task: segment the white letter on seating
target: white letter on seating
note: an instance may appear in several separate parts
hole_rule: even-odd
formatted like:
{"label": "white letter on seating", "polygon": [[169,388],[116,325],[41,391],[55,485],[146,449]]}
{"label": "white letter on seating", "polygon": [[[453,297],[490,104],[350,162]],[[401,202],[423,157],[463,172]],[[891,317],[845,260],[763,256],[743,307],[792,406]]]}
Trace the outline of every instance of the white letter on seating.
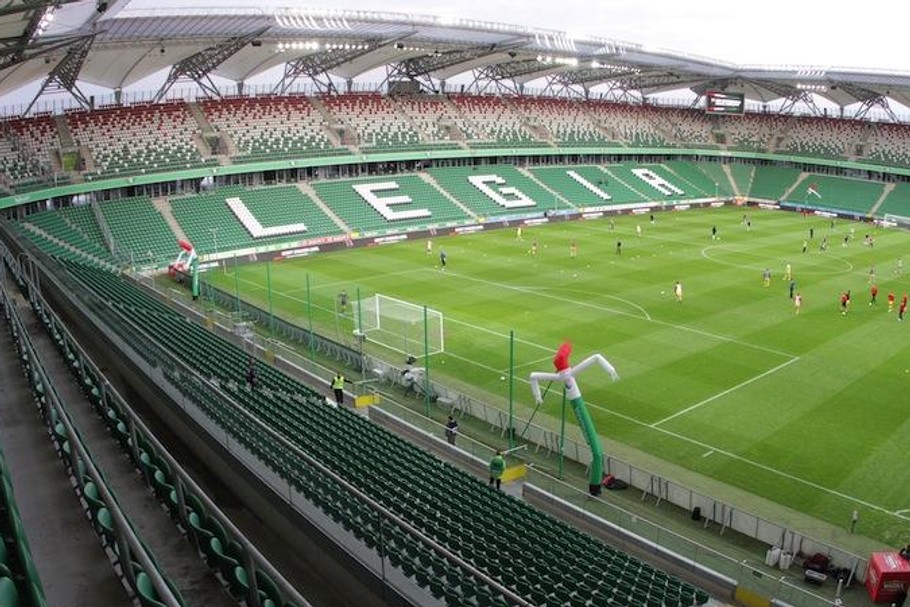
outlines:
{"label": "white letter on seating", "polygon": [[265,237],[286,235],[300,232],[304,232],[308,229],[304,223],[288,224],[264,228],[240,198],[233,197],[225,199],[226,203],[241,223],[251,235],[254,238],[265,238]]}
{"label": "white letter on seating", "polygon": [[432,213],[427,209],[413,209],[402,211],[396,211],[391,208],[392,205],[410,204],[414,201],[407,195],[384,197],[379,197],[375,192],[396,191],[400,188],[397,182],[382,182],[380,183],[357,184],[352,186],[359,195],[388,221],[404,220],[431,217]]}
{"label": "white letter on seating", "polygon": [[610,200],[612,199],[611,195],[605,192],[587,180],[582,176],[573,170],[567,170],[566,174],[584,187],[599,197],[604,200]]}
{"label": "white letter on seating", "polygon": [[640,179],[660,192],[667,196],[678,195],[683,195],[685,192],[667,181],[649,169],[643,168],[632,169],[632,173],[636,175]]}
{"label": "white letter on seating", "polygon": [[[493,183],[497,185],[502,185],[506,183],[505,180],[497,175],[472,175],[468,177],[469,182],[495,202],[506,209],[530,207],[536,206],[537,203],[525,194],[516,188],[512,186],[501,188],[497,191],[490,187],[487,183]],[[515,197],[515,199],[506,199],[503,194]]]}

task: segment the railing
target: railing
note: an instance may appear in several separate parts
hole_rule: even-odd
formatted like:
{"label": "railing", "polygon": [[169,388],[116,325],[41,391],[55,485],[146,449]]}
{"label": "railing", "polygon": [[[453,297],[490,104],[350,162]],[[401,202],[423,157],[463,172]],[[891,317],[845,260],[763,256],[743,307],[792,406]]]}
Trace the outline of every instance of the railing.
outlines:
{"label": "railing", "polygon": [[[56,392],[52,378],[47,374],[42,361],[31,343],[26,325],[22,321],[4,285],[0,289],[0,295],[11,323],[16,327],[21,346],[25,351],[29,361],[29,371],[36,376],[35,381],[43,386],[47,409],[43,412],[48,420],[56,418],[64,427],[65,436],[72,450],[70,457],[73,471],[84,470],[84,474],[75,474],[80,493],[83,493],[86,481],[85,475],[91,478],[111,515],[117,541],[117,552],[121,565],[121,575],[125,576],[132,588],[136,588],[136,575],[129,563],[137,560],[149,577],[160,600],[169,607],[183,607],[160,573],[154,560],[134,531],[130,522],[119,506],[117,499],[108,488],[102,474],[96,467],[78,432],[72,424],[65,405]],[[5,250],[3,252],[9,263],[15,263]],[[50,415],[49,410],[56,411],[56,416]]]}
{"label": "railing", "polygon": [[[266,485],[291,508],[332,538],[357,561],[376,575],[387,585],[419,603],[426,603],[429,597],[390,564],[385,540],[380,536],[377,550],[369,550],[359,546],[360,542],[339,524],[314,511],[314,506],[291,482],[268,468],[261,459],[228,430],[217,425],[196,402],[201,389],[216,399],[220,408],[230,408],[243,417],[246,424],[292,455],[299,464],[314,471],[321,478],[330,480],[356,499],[367,505],[376,516],[380,527],[397,527],[425,547],[499,593],[512,605],[532,607],[526,600],[445,548],[355,487],[246,410],[227,393],[170,353],[167,346],[159,343],[130,321],[121,318],[120,326],[129,331],[128,339],[109,329],[117,313],[109,308],[109,303],[86,291],[77,283],[61,285],[58,276],[44,272],[45,278],[75,296],[71,300],[111,345],[128,358],[169,397],[176,406],[205,429],[209,438],[220,445]],[[242,538],[244,549],[249,548],[256,564],[272,576],[287,595],[300,600],[300,605],[308,605],[292,587],[214,506],[171,457],[167,460],[179,473],[180,481],[203,497],[206,504],[219,514],[219,521]],[[137,430],[149,431],[134,414],[129,417]],[[255,596],[255,578],[249,570],[251,596]],[[166,453],[156,440],[153,444]]]}
{"label": "railing", "polygon": [[[604,456],[604,469],[657,502],[665,502],[689,512],[699,506],[706,527],[713,526],[720,535],[729,530],[757,540],[769,547],[778,547],[791,554],[820,552],[829,556],[833,564],[850,570],[849,581],[864,581],[867,559],[786,526],[779,524],[613,456]],[[557,478],[532,469],[531,476],[536,484],[587,509],[596,507],[598,515],[659,545],[738,580],[740,585],[798,607],[815,607],[834,604],[836,597],[827,598],[797,585],[783,570],[777,575],[740,555],[730,555],[687,538],[659,524],[600,499],[594,499]],[[402,393],[391,389],[401,375],[402,368],[361,352],[349,344],[338,343],[273,316],[264,310],[241,299],[239,303],[242,317],[297,345],[304,353],[314,346],[318,357],[332,358],[353,369],[382,370],[384,379],[369,384],[368,390],[381,393],[383,406],[413,425],[438,436],[443,436],[442,424],[397,401]],[[433,381],[431,391],[437,396],[436,406],[479,419],[506,437],[509,413],[477,397],[452,390],[442,383]],[[274,353],[276,359],[288,363],[309,376],[310,380],[327,384],[334,371],[280,341],[252,333],[244,340],[251,348]],[[557,431],[516,416],[512,423],[530,449],[554,455],[559,453],[560,437]],[[591,458],[590,449],[578,429],[572,429],[564,439],[563,456],[585,467]],[[149,278],[142,283],[200,318],[205,317],[183,291],[164,289]],[[202,298],[227,309],[238,309],[236,296],[204,282]],[[460,437],[458,447],[484,460],[490,458],[492,447]],[[231,332],[230,317],[224,316],[223,332]]]}

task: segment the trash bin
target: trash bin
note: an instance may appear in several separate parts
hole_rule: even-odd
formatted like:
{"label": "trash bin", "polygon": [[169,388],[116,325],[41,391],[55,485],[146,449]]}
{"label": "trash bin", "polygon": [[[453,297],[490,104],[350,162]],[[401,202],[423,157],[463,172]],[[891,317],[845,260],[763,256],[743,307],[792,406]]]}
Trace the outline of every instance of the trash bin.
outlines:
{"label": "trash bin", "polygon": [[695,506],[692,511],[691,518],[695,521],[700,521],[701,519],[701,507],[699,506]]}

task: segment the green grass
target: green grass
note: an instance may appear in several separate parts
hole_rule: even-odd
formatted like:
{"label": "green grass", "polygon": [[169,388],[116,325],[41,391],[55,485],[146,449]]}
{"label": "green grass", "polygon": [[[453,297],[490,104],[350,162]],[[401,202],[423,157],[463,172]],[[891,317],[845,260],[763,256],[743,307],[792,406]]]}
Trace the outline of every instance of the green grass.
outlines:
{"label": "green grass", "polygon": [[[823,520],[843,526],[857,507],[862,533],[894,545],[904,542],[910,527],[899,512],[910,507],[910,461],[905,444],[910,418],[906,397],[910,383],[910,325],[887,313],[886,294],[893,289],[899,300],[910,280],[893,275],[898,257],[910,255],[910,239],[899,231],[876,231],[875,248],[862,246],[863,235],[875,231],[871,226],[841,222],[832,228],[827,220],[774,211],[751,211],[752,231],[740,224],[742,209],[658,213],[654,226],[644,217],[619,217],[613,232],[606,221],[564,223],[524,229],[524,241],[516,241],[514,230],[434,239],[434,255],[425,254],[425,240],[325,254],[288,262],[250,265],[206,275],[206,279],[267,309],[269,277],[274,313],[306,327],[311,318],[320,330],[343,339],[353,331],[356,313],[335,314],[335,296],[344,288],[353,300],[379,292],[444,312],[446,351],[429,359],[432,378],[468,389],[503,407],[507,400],[510,329],[515,331],[515,388],[520,411],[526,414],[533,406],[526,378],[532,370],[550,371],[552,353],[564,338],[574,343],[573,362],[595,352],[603,353],[618,369],[621,379],[613,384],[602,372],[589,370],[579,380],[600,434]],[[802,314],[796,317],[782,273],[789,261],[804,301]],[[560,399],[553,389],[536,420],[557,428]],[[869,306],[869,267],[876,266],[880,291],[878,306]],[[850,288],[854,297],[848,316],[839,314],[839,294]],[[681,279],[686,297],[680,304],[672,296],[672,284]],[[810,226],[816,229],[808,254],[799,251]],[[436,268],[440,246],[449,254],[447,271]],[[761,272],[766,266],[774,272],[771,287],[762,287]],[[829,235],[829,251],[820,253],[817,245],[823,235]],[[579,258],[569,258],[569,241],[578,241]],[[532,239],[541,245],[536,259],[527,254]],[[852,228],[857,235],[845,249],[840,241]],[[710,240],[711,225],[717,225],[721,240]],[[390,361],[403,363],[400,353],[385,352]],[[615,240],[623,240],[623,255],[615,255]],[[635,224],[642,224],[643,237],[635,237]]]}

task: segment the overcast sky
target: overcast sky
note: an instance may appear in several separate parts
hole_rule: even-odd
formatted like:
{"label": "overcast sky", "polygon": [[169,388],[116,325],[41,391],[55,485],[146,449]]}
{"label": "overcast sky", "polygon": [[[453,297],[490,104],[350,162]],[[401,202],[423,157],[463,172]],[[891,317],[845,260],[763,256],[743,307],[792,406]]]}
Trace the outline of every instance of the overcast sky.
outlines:
{"label": "overcast sky", "polygon": [[[730,0],[710,2],[702,0],[505,0],[457,0],[448,4],[423,0],[337,0],[307,5],[429,14],[448,14],[485,20],[558,29],[573,34],[597,35],[700,55],[735,63],[760,64],[787,64],[875,68],[910,72],[910,54],[907,49],[910,2],[891,2],[868,5],[862,2],[819,2],[812,0]],[[295,5],[293,1],[270,0],[269,4],[280,6]],[[169,0],[141,0],[160,4]]]}

